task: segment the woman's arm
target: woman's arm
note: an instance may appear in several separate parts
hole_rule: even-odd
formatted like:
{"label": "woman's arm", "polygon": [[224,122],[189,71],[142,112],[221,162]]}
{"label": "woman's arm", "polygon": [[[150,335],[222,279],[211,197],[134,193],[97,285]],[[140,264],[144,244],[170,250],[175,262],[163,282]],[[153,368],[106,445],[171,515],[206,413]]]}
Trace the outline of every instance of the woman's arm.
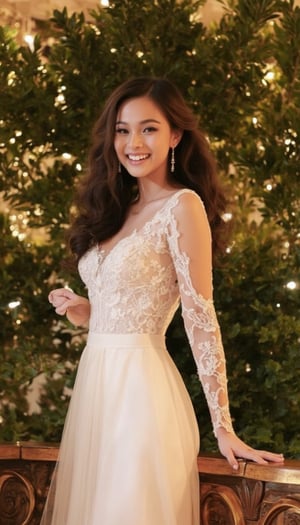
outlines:
{"label": "woman's arm", "polygon": [[88,299],[84,297],[80,296],[76,294],[72,291],[66,288],[60,288],[51,291],[48,297],[49,302],[53,305],[57,314],[62,315],[66,315],[69,321],[73,324],[77,326],[87,325],[89,320],[90,314],[90,304]]}
{"label": "woman's arm", "polygon": [[238,456],[264,464],[269,461],[282,462],[284,457],[280,454],[276,454],[251,448],[236,436],[232,426],[229,408],[225,358],[220,331],[213,302],[211,247],[211,240],[210,229],[204,208],[199,198],[196,194],[186,193],[180,197],[179,201],[172,211],[172,217],[170,223],[169,244],[178,280],[181,297],[182,311],[186,330],[197,367],[199,376],[207,399],[215,435],[218,441],[219,449],[234,469],[238,468]]}

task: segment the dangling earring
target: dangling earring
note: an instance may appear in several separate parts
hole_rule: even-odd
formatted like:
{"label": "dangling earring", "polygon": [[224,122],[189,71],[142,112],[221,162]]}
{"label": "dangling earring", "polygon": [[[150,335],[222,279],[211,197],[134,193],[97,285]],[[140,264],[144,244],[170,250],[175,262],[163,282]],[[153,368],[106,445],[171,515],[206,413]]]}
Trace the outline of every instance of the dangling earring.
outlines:
{"label": "dangling earring", "polygon": [[118,162],[118,174],[121,174],[122,169],[121,171],[121,169],[122,167],[120,162]]}
{"label": "dangling earring", "polygon": [[171,158],[171,173],[174,173],[175,169],[175,149],[176,148],[172,147]]}

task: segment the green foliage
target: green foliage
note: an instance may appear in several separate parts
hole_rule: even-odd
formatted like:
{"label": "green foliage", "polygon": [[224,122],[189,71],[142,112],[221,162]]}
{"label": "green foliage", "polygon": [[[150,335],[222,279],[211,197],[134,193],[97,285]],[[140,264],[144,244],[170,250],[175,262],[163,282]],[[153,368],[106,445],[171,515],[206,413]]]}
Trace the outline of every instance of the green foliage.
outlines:
{"label": "green foliage", "polygon": [[[5,206],[1,218],[0,257],[1,286],[0,297],[1,347],[0,402],[1,410],[0,439],[7,441],[19,439],[59,440],[84,334],[56,316],[48,305],[47,296],[51,288],[62,284],[83,289],[76,275],[68,275],[59,263],[65,254],[64,233],[68,220],[73,188],[84,167],[91,129],[106,98],[114,87],[127,78],[138,75],[164,75],[176,82],[193,108],[207,133],[219,163],[220,173],[231,196],[231,209],[234,219],[233,238],[222,263],[215,271],[215,299],[227,356],[230,398],[236,431],[252,445],[282,451],[293,458],[300,455],[299,381],[299,339],[300,335],[299,304],[300,229],[299,218],[300,190],[299,182],[300,90],[300,9],[291,1],[232,0],[221,2],[225,9],[221,21],[205,28],[198,17],[203,1],[141,0],[137,11],[135,0],[116,0],[110,8],[94,8],[93,23],[87,23],[82,14],[55,11],[52,19],[35,40],[34,51],[18,45],[9,28],[0,28],[0,186]],[[168,346],[181,371],[194,403],[201,430],[203,449],[215,450],[208,413],[178,311],[168,333]],[[28,396],[36,380],[42,380],[38,414],[28,402]],[[55,43],[47,47],[43,38],[51,34]],[[286,285],[296,282],[295,290]],[[14,309],[8,304],[18,300]]]}

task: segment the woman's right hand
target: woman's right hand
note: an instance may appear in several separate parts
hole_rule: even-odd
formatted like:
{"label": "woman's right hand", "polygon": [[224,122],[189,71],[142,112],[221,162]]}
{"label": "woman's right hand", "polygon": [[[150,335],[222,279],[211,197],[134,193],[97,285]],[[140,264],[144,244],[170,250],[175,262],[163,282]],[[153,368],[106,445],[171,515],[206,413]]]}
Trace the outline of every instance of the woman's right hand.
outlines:
{"label": "woman's right hand", "polygon": [[52,290],[49,294],[48,299],[55,309],[55,312],[60,315],[67,315],[67,317],[73,324],[78,325],[82,325],[87,323],[89,319],[90,313],[90,304],[88,299],[79,295],[78,295],[71,290],[67,288],[60,288]]}

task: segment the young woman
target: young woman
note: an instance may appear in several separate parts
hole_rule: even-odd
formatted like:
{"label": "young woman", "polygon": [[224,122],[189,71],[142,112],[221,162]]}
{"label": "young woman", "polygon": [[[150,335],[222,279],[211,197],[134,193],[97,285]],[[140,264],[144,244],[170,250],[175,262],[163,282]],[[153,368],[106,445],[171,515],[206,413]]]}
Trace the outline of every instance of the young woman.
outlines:
{"label": "young woman", "polygon": [[95,126],[87,176],[83,181],[77,199],[77,214],[70,231],[70,245],[78,263],[80,274],[88,290],[88,300],[64,288],[53,290],[48,297],[58,314],[67,316],[75,325],[88,324],[89,330],[86,347],[82,355],[62,439],[59,462],[50,491],[41,525],[199,525],[199,490],[196,458],[199,450],[198,429],[192,405],[180,375],[165,347],[165,332],[180,302],[186,330],[210,411],[214,431],[220,450],[234,469],[238,469],[237,456],[263,463],[283,461],[282,455],[252,449],[237,437],[232,427],[228,404],[225,361],[220,332],[213,304],[212,279],[212,252],[220,247],[222,239],[222,216],[225,200],[217,181],[214,162],[203,134],[198,130],[196,120],[175,86],[166,79],[138,78],[126,82],[113,92]]}

